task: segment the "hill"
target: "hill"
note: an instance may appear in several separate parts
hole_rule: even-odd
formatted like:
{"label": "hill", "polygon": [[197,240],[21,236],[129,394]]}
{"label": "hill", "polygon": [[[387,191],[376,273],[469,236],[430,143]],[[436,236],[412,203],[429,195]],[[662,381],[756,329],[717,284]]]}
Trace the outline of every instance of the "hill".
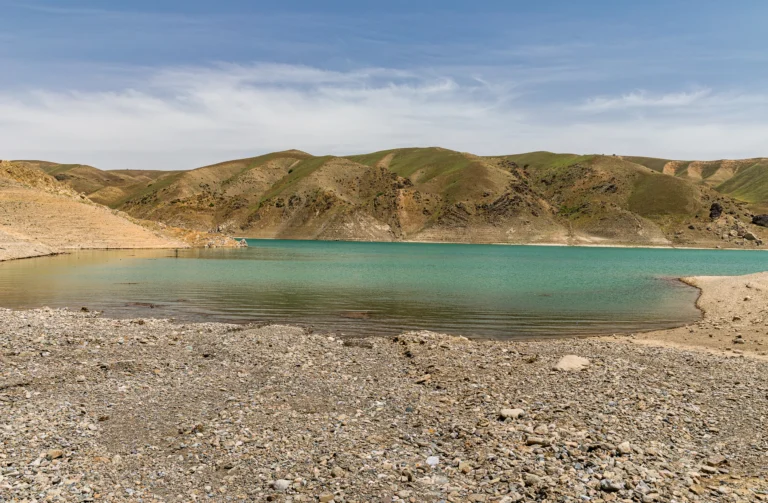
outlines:
{"label": "hill", "polygon": [[659,172],[714,188],[719,192],[749,203],[757,210],[764,212],[768,210],[768,158],[758,158],[735,160],[697,161],[683,161],[630,156],[623,159],[640,164]]}
{"label": "hill", "polygon": [[0,161],[0,260],[51,254],[71,249],[92,248],[159,248],[186,247],[184,243],[172,240],[133,222],[116,212],[80,196],[72,189],[37,169],[40,165],[32,163],[16,163]]}
{"label": "hill", "polygon": [[[232,246],[236,244],[233,240],[203,233],[171,228],[160,223],[139,221],[123,213],[98,204],[79,194],[70,186],[62,183],[45,172],[54,168],[53,163],[0,161],[0,261],[11,259],[54,254],[74,249],[157,248],[175,248],[211,244]],[[83,178],[91,176],[97,179],[115,180],[114,175],[88,167]]]}
{"label": "hill", "polygon": [[[639,157],[562,154],[544,152],[488,157],[433,147],[397,149],[344,157],[316,156],[293,150],[225,162],[188,171],[103,171],[90,167],[38,162],[39,168],[92,199],[139,218],[201,231],[220,231],[239,236],[266,238],[532,243],[755,247],[768,238],[768,230],[751,224],[753,213],[768,203],[768,170],[763,159],[709,162],[679,161]],[[711,219],[713,205],[721,211]]]}

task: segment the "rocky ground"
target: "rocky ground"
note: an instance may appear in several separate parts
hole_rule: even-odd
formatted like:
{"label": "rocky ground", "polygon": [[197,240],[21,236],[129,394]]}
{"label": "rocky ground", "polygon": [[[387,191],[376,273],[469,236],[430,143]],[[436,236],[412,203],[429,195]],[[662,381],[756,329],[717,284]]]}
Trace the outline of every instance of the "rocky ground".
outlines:
{"label": "rocky ground", "polygon": [[723,277],[696,277],[683,279],[688,283],[701,289],[702,293],[696,305],[707,314],[698,323],[677,329],[639,334],[634,340],[641,343],[666,345],[670,347],[699,348],[721,353],[742,354],[768,361],[768,273],[760,273],[745,276]]}
{"label": "rocky ground", "polygon": [[[340,502],[693,501],[768,501],[768,363],[748,357],[591,339],[526,342],[480,342],[428,333],[410,333],[394,338],[340,340],[333,334],[312,332],[310,328],[278,326],[255,327],[218,324],[179,324],[162,320],[110,320],[93,313],[45,310],[0,312],[0,501],[211,501]],[[575,355],[562,362],[572,370],[554,369],[565,355]]]}

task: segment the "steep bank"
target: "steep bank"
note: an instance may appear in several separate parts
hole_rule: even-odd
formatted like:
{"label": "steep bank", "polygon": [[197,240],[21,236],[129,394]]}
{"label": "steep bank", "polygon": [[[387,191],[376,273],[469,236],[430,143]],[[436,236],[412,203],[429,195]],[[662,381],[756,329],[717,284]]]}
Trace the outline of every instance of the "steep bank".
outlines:
{"label": "steep bank", "polygon": [[124,214],[95,203],[80,195],[51,177],[25,164],[0,161],[0,261],[4,260],[46,255],[77,249],[156,248],[184,248],[192,244],[202,246],[211,242],[219,246],[236,246],[234,240],[220,236],[209,236],[205,233],[173,230],[153,222],[143,225]]}
{"label": "steep bank", "polygon": [[[176,324],[163,320],[109,320],[93,314],[42,309],[16,312],[0,309],[0,413],[7,428],[0,428],[0,489],[19,499],[119,501],[231,501],[326,502],[401,501],[418,502],[615,501],[765,501],[768,497],[768,445],[766,435],[768,364],[756,359],[592,339],[533,342],[484,342],[420,332],[389,339],[378,338],[344,341],[306,329],[281,326],[249,327],[219,324]],[[733,305],[735,317],[751,311],[727,283],[702,281],[706,303]],[[553,371],[566,354],[589,359],[583,370]]]}

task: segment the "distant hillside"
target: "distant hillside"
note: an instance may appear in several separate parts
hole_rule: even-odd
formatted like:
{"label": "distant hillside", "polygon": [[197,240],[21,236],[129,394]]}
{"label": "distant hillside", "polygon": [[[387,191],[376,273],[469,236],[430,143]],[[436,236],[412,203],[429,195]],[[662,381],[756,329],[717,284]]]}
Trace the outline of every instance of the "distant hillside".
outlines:
{"label": "distant hillside", "polygon": [[[751,224],[752,214],[768,202],[768,170],[765,159],[707,162],[672,161],[652,158],[563,154],[539,152],[488,158],[435,147],[397,149],[344,157],[315,156],[296,150],[225,162],[188,171],[103,171],[90,167],[38,162],[39,168],[92,199],[140,218],[203,231],[218,230],[237,236],[306,239],[407,240],[473,242],[755,247],[768,238],[768,230]],[[710,210],[716,202],[723,214],[710,219]]]}
{"label": "distant hillside", "polygon": [[693,182],[704,184],[715,189],[721,193],[752,204],[757,210],[768,210],[768,158],[759,158],[736,160],[698,161],[678,161],[652,158],[627,156],[623,159],[643,165],[657,171]]}
{"label": "distant hillside", "polygon": [[89,198],[95,202],[112,207],[118,207],[129,197],[157,180],[173,176],[176,172],[168,171],[146,171],[138,170],[104,171],[90,166],[75,164],[60,164],[38,161],[22,161],[30,166],[34,165],[57,180],[65,183],[78,192],[87,194]]}

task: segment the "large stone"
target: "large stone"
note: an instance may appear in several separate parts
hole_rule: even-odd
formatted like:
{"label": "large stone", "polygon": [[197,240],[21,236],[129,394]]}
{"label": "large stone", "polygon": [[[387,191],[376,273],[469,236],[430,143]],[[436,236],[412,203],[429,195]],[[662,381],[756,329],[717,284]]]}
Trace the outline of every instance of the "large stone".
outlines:
{"label": "large stone", "polygon": [[273,484],[273,488],[277,491],[283,492],[288,490],[291,486],[291,482],[287,480],[283,479],[278,479],[280,480],[276,480]]}
{"label": "large stone", "polygon": [[768,214],[762,214],[764,215],[759,215],[753,216],[752,222],[755,226],[756,225],[764,227],[768,227]]}
{"label": "large stone", "polygon": [[718,219],[721,215],[723,211],[723,208],[721,204],[717,202],[716,202],[711,205],[710,210],[710,217],[713,221],[714,220]]}
{"label": "large stone", "polygon": [[522,409],[516,408],[513,409],[507,408],[501,409],[500,414],[500,419],[517,419],[523,416],[526,412]]}
{"label": "large stone", "polygon": [[600,489],[605,492],[617,492],[622,490],[626,485],[622,482],[615,482],[608,479],[602,479],[600,482]]}
{"label": "large stone", "polygon": [[54,449],[47,452],[46,457],[51,460],[62,458],[64,454],[63,450],[59,449]]}
{"label": "large stone", "polygon": [[560,359],[554,368],[559,371],[578,371],[583,369],[590,365],[590,361],[588,359],[574,355],[566,355]]}

